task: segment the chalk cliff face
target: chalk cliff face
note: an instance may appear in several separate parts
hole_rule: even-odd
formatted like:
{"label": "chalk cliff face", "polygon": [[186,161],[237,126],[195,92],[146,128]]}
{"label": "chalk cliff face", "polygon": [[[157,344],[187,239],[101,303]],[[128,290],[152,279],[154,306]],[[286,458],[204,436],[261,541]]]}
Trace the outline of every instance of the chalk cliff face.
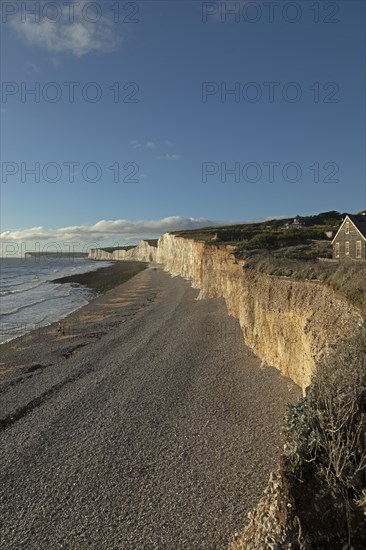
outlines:
{"label": "chalk cliff face", "polygon": [[220,248],[166,234],[159,239],[157,259],[172,275],[180,275],[192,281],[193,286],[200,289],[200,298],[223,297],[226,301],[229,313],[239,320],[247,345],[268,364],[274,366],[304,389],[308,385],[317,363],[330,348],[337,345],[361,323],[362,319],[358,311],[334,293],[333,289],[318,283],[299,281],[284,277],[273,277],[244,267],[244,262],[235,260],[232,247]]}
{"label": "chalk cliff face", "polygon": [[200,290],[199,298],[221,297],[225,299],[229,313],[239,320],[246,343],[264,362],[275,367],[304,389],[308,385],[317,363],[330,348],[337,345],[361,323],[362,318],[359,312],[327,286],[312,282],[296,281],[290,278],[269,276],[251,269],[245,269],[243,261],[237,261],[233,254],[233,247],[223,248],[165,233],[159,240],[157,248],[149,246],[144,240],[134,249],[120,255],[113,259],[132,259],[144,261],[155,261],[163,265],[165,270],[174,275],[178,275],[190,280],[193,287]]}
{"label": "chalk cliff face", "polygon": [[147,241],[140,241],[140,243],[135,247],[128,250],[117,250],[113,252],[113,260],[126,260],[145,261],[147,262],[152,261],[156,261],[157,247],[150,246]]}
{"label": "chalk cliff face", "polygon": [[126,250],[115,250],[111,252],[106,251],[101,249],[94,249],[90,250],[88,257],[89,259],[100,260],[120,260],[151,261],[156,261],[157,248],[149,245],[147,241],[141,241],[136,247]]}
{"label": "chalk cliff face", "polygon": [[97,249],[91,249],[88,254],[88,259],[99,260],[109,260],[113,259],[111,253],[99,248]]}

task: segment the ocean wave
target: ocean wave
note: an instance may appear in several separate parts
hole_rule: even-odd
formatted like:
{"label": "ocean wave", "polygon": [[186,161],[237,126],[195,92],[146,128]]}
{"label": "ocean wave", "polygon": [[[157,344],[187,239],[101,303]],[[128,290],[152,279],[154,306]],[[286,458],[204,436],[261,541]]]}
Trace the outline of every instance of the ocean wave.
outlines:
{"label": "ocean wave", "polygon": [[26,291],[7,295],[2,297],[1,304],[1,315],[11,315],[16,313],[19,311],[56,299],[69,299],[73,290],[71,285],[52,285],[45,283]]}
{"label": "ocean wave", "polygon": [[45,297],[44,299],[36,301],[31,302],[27,304],[21,305],[7,311],[2,311],[1,317],[11,315],[23,310],[45,302],[49,300]]}
{"label": "ocean wave", "polygon": [[73,265],[64,261],[55,266],[37,264],[25,265],[15,262],[6,269],[2,270],[0,288],[1,304],[0,327],[0,344],[10,341],[39,327],[44,326],[64,318],[72,312],[87,304],[94,295],[89,289],[81,287],[74,287],[70,284],[52,283],[52,280],[77,273],[86,273],[110,265],[110,262],[86,262],[82,260]]}
{"label": "ocean wave", "polygon": [[[41,282],[36,283],[38,284],[23,286],[25,287],[17,289],[9,290],[4,290],[0,291],[0,296],[4,296],[16,294],[26,292],[35,288],[36,288],[42,284]],[[12,285],[11,289],[12,288],[15,286],[21,286],[21,284],[19,285]]]}

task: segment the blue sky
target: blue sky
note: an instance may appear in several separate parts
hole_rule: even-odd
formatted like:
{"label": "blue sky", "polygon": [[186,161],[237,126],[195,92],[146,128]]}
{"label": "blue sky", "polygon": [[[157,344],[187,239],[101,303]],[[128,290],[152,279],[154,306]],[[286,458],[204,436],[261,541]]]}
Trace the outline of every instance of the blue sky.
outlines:
{"label": "blue sky", "polygon": [[[59,2],[58,13],[51,7],[44,13],[44,2],[27,2],[26,9],[39,8],[40,22],[18,2],[2,2],[2,222],[3,242],[25,243],[28,250],[38,241],[120,244],[185,226],[193,227],[219,221],[242,221],[334,210],[355,212],[365,207],[365,5],[363,1],[315,2],[306,1],[274,3],[272,13],[263,1],[238,2],[161,1],[119,2],[120,14],[112,11],[117,2],[79,2],[72,14],[65,2]],[[39,97],[24,92],[39,87]],[[26,171],[33,168],[40,173],[37,177]],[[74,101],[69,100],[71,86],[74,90]]]}

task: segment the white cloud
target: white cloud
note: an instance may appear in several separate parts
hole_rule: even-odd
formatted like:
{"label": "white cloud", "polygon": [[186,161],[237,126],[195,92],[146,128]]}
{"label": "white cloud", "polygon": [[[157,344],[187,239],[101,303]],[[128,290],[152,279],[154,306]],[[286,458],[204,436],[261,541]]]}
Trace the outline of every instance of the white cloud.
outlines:
{"label": "white cloud", "polygon": [[156,149],[156,146],[154,142],[150,141],[148,141],[147,143],[146,141],[145,148],[148,149]]}
{"label": "white cloud", "polygon": [[26,69],[28,73],[39,73],[40,71],[39,67],[37,65],[30,61],[26,61],[25,63]]}
{"label": "white cloud", "polygon": [[181,157],[181,155],[179,154],[170,154],[166,153],[165,155],[157,156],[156,158],[159,160],[175,161],[180,159]]}
{"label": "white cloud", "polygon": [[69,17],[63,14],[57,22],[44,18],[37,22],[34,17],[28,16],[24,22],[19,18],[12,19],[11,23],[16,32],[26,40],[29,44],[41,47],[53,53],[70,53],[78,57],[92,53],[105,53],[117,50],[122,42],[122,38],[117,32],[118,26],[114,24],[110,13],[108,16],[105,9],[99,20],[95,22],[87,21],[83,15],[83,8],[88,0],[79,0],[78,5],[75,4],[74,15],[70,22]]}
{"label": "white cloud", "polygon": [[140,141],[136,140],[132,140],[131,142],[130,140],[130,146],[135,149],[144,147],[142,148],[149,150],[155,150],[157,146],[155,142],[151,141],[152,140],[145,142],[143,145]]}
{"label": "white cloud", "polygon": [[51,56],[51,61],[53,66],[55,67],[53,68],[58,68],[60,65],[60,61],[57,57],[53,56],[52,58]]}
{"label": "white cloud", "polygon": [[176,145],[175,143],[168,140],[167,140],[164,142],[166,146],[170,147],[174,147]]}
{"label": "white cloud", "polygon": [[158,236],[166,232],[171,231],[204,227],[215,225],[221,225],[221,223],[203,218],[189,218],[178,216],[172,216],[156,220],[129,221],[127,220],[101,220],[92,225],[71,226],[54,229],[50,229],[40,226],[26,229],[1,232],[0,236],[3,245],[8,242],[43,241],[80,242],[101,241],[107,240],[117,237],[127,239],[138,239],[147,238],[151,236]]}

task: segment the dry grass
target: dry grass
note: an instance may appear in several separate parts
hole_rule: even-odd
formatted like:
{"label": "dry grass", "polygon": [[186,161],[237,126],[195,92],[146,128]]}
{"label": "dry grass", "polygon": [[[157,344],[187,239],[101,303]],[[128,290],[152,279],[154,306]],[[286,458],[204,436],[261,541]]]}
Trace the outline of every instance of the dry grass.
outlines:
{"label": "dry grass", "polygon": [[317,474],[347,501],[356,502],[366,510],[366,327],[362,326],[358,332],[345,341],[342,347],[326,358],[319,366],[305,397],[293,405],[289,405],[286,417],[286,454],[290,459],[295,471],[299,471],[310,462],[315,466]]}
{"label": "dry grass", "polygon": [[[329,261],[318,259],[317,257],[308,259],[301,257],[305,252],[301,247],[291,247],[274,252],[264,251],[252,251],[241,255],[245,262],[245,267],[249,269],[255,269],[261,272],[276,276],[283,276],[290,277],[296,280],[301,280],[316,281],[328,285],[347,298],[350,302],[358,307],[363,315],[366,317],[366,262],[355,262],[351,260],[339,262]],[[318,243],[314,248],[315,253],[320,252]],[[309,255],[313,252],[306,246],[306,250]]]}

